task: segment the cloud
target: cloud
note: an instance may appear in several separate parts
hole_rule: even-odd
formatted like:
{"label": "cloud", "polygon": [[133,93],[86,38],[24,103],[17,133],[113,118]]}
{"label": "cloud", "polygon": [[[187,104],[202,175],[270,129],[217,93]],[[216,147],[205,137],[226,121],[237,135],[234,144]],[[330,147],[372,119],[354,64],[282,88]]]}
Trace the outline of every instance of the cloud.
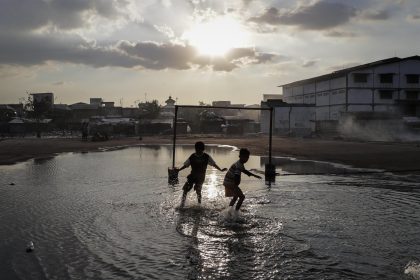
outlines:
{"label": "cloud", "polygon": [[413,14],[415,15],[411,15],[410,14],[409,19],[413,20],[417,21],[415,20],[420,20],[420,14]]}
{"label": "cloud", "polygon": [[242,0],[243,5],[244,7],[248,7],[251,3],[253,0]]}
{"label": "cloud", "polygon": [[158,26],[160,25],[154,25],[154,28],[159,32],[163,34],[167,37],[170,38],[174,38],[175,36],[175,34],[172,28],[166,25]]}
{"label": "cloud", "polygon": [[295,26],[301,29],[310,30],[320,30],[333,28],[347,23],[352,17],[356,16],[356,9],[343,3],[333,2],[323,0],[315,2],[310,5],[303,6],[299,6],[295,9],[291,10],[281,10],[281,11],[274,7],[269,8],[260,16],[250,18],[249,21],[263,24],[276,25],[288,25]]}
{"label": "cloud", "polygon": [[57,82],[53,82],[52,85],[55,86],[64,86],[66,83],[63,81],[55,81]]}
{"label": "cloud", "polygon": [[380,10],[376,11],[367,11],[363,13],[361,17],[364,19],[371,20],[388,20],[391,16],[390,12],[386,10]]}
{"label": "cloud", "polygon": [[119,44],[118,48],[124,52],[140,60],[140,65],[145,68],[149,69],[160,70],[168,68],[182,70],[194,68],[194,66],[205,67],[210,67],[215,71],[231,71],[236,68],[249,64],[253,64],[268,63],[274,59],[277,55],[266,53],[260,53],[251,48],[237,48],[230,50],[224,57],[219,57],[199,56],[197,51],[193,46],[168,43],[170,44],[160,44],[153,42],[148,42],[132,43],[123,41]]}
{"label": "cloud", "polygon": [[138,60],[140,65],[145,68],[150,69],[158,70],[170,68],[181,70],[189,69],[190,67],[189,63],[192,57],[197,55],[196,51],[193,47],[174,44],[159,44],[152,42],[131,43],[126,41],[119,42],[118,49]]}
{"label": "cloud", "polygon": [[349,62],[339,65],[332,66],[328,68],[328,71],[333,71],[331,72],[339,71],[344,69],[354,67],[363,64],[362,62]]}
{"label": "cloud", "polygon": [[124,0],[120,1],[116,0],[52,0],[48,1],[44,0],[2,0],[0,7],[0,29],[12,31],[22,31],[35,30],[45,26],[50,25],[65,30],[81,28],[90,25],[92,17],[95,16],[111,19],[115,19],[119,16],[123,16],[124,7],[128,7],[129,0]]}
{"label": "cloud", "polygon": [[315,60],[309,60],[311,61],[307,61],[302,64],[303,67],[308,68],[313,66],[319,61]]}
{"label": "cloud", "polygon": [[329,37],[342,38],[346,38],[344,37],[351,38],[359,36],[355,33],[346,31],[333,30],[331,30],[324,33],[325,36]]}
{"label": "cloud", "polygon": [[50,61],[87,65],[94,67],[110,67],[139,68],[155,70],[170,69],[184,70],[191,69],[197,66],[202,67],[209,67],[216,71],[231,71],[236,68],[251,64],[270,63],[277,55],[258,52],[252,48],[237,48],[230,51],[223,57],[215,58],[199,56],[197,50],[192,46],[173,43],[137,42],[121,41],[103,45],[87,41],[79,35],[62,33],[58,32],[45,34],[21,33],[0,33],[0,64],[7,65],[21,65],[28,66],[45,64]]}
{"label": "cloud", "polygon": [[23,65],[36,65],[43,64],[49,61],[57,61],[89,65],[95,67],[115,66],[124,67],[133,67],[139,64],[137,60],[117,51],[111,47],[105,47],[97,46],[93,43],[88,42],[79,36],[59,33],[47,34],[19,34],[21,33],[7,34],[0,34],[0,64]]}

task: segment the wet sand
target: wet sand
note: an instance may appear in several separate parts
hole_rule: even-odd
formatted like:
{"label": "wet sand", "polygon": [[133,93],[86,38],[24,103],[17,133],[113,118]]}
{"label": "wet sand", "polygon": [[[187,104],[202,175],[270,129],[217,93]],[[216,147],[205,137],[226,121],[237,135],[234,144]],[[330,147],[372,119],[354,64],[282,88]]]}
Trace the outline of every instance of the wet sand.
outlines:
{"label": "wet sand", "polygon": [[[407,170],[415,173],[420,170],[420,143],[414,143],[357,142],[336,140],[291,138],[273,137],[272,156],[289,156],[304,159],[326,161],[351,165],[355,167],[382,169],[392,171],[400,171]],[[115,148],[149,144],[172,144],[172,137],[143,137],[142,141],[137,138],[122,138],[101,142],[85,142],[75,138],[22,138],[4,139],[0,141],[0,165],[17,163],[33,158],[44,158],[53,156],[58,153],[99,151],[105,148]],[[216,144],[229,145],[248,148],[253,155],[268,155],[268,137],[263,136],[248,138],[205,137],[195,136],[193,137],[181,137],[177,139],[177,144],[193,144],[197,141],[203,141],[208,144]]]}

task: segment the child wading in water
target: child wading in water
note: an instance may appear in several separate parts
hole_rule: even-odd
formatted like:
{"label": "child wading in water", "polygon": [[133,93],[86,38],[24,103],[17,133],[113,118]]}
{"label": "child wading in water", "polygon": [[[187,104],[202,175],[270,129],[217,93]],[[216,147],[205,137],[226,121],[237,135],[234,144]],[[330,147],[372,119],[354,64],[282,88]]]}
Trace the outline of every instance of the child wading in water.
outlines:
{"label": "child wading in water", "polygon": [[239,186],[241,179],[241,173],[245,173],[246,175],[255,177],[261,179],[261,177],[252,173],[245,169],[244,164],[249,160],[250,153],[248,149],[242,148],[239,153],[239,160],[233,164],[229,169],[225,176],[223,184],[225,187],[225,197],[233,197],[229,205],[232,209],[238,199],[238,202],[235,208],[237,212],[239,210],[245,197],[242,191]]}
{"label": "child wading in water", "polygon": [[190,166],[191,166],[191,173],[187,177],[187,181],[183,187],[183,194],[180,207],[184,207],[187,194],[193,187],[197,194],[198,203],[201,203],[201,195],[202,185],[205,179],[207,165],[211,165],[220,171],[226,171],[226,168],[221,169],[215,162],[210,155],[204,152],[205,146],[203,142],[200,141],[195,143],[195,152],[187,159],[182,167],[177,170],[180,171]]}

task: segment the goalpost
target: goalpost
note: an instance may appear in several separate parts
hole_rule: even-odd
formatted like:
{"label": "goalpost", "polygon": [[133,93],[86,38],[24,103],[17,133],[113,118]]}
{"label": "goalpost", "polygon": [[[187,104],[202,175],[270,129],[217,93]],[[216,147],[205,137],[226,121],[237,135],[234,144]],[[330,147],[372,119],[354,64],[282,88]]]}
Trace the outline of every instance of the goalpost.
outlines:
{"label": "goalpost", "polygon": [[275,167],[272,163],[272,144],[273,114],[273,107],[263,108],[243,108],[239,107],[219,106],[209,106],[187,105],[175,105],[175,112],[173,124],[173,139],[172,162],[172,169],[168,169],[168,182],[173,184],[178,182],[178,172],[174,171],[175,165],[175,153],[177,130],[177,126],[178,108],[188,108],[211,109],[222,109],[247,110],[270,111],[269,139],[269,162],[265,166],[265,180],[269,182],[274,182],[276,173],[275,171]]}

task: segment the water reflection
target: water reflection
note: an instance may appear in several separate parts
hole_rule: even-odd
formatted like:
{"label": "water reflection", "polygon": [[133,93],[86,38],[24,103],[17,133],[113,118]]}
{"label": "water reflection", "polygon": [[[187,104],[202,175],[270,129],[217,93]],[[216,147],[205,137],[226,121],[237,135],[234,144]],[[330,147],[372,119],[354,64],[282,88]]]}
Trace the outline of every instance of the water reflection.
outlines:
{"label": "water reflection", "polygon": [[[203,189],[203,205],[197,206],[195,195],[191,194],[185,210],[177,210],[187,172],[180,174],[180,184],[169,188],[167,184],[167,167],[171,165],[172,146],[144,147],[98,153],[78,154],[65,154],[44,162],[29,162],[12,167],[0,167],[0,216],[2,223],[0,234],[0,274],[2,279],[34,278],[51,279],[300,279],[403,279],[406,265],[417,258],[420,247],[418,232],[420,225],[420,183],[411,177],[410,181],[392,174],[338,175],[308,175],[278,176],[276,185],[268,188],[259,180],[243,176],[241,186],[246,196],[242,209],[242,219],[231,221],[222,216],[229,201],[225,196],[222,184],[224,173],[209,167]],[[332,172],[327,167],[306,161],[288,159],[277,161],[282,172]],[[221,167],[228,167],[238,159],[238,152],[228,148],[207,147],[207,151]],[[193,145],[177,148],[176,165],[182,164],[193,151]],[[265,162],[254,155],[246,165],[247,169],[261,170]],[[24,247],[28,239],[34,241],[36,249],[32,255],[25,254]]]}
{"label": "water reflection", "polygon": [[197,279],[201,273],[203,262],[199,248],[199,243],[198,232],[200,224],[202,219],[203,209],[201,208],[192,208],[188,209],[180,209],[176,225],[176,229],[178,233],[185,237],[189,239],[187,247],[185,251],[185,255],[187,271],[187,279]]}
{"label": "water reflection", "polygon": [[35,158],[33,160],[34,164],[38,165],[43,164],[53,159],[54,159],[55,156],[49,156],[45,157],[41,157]]}

